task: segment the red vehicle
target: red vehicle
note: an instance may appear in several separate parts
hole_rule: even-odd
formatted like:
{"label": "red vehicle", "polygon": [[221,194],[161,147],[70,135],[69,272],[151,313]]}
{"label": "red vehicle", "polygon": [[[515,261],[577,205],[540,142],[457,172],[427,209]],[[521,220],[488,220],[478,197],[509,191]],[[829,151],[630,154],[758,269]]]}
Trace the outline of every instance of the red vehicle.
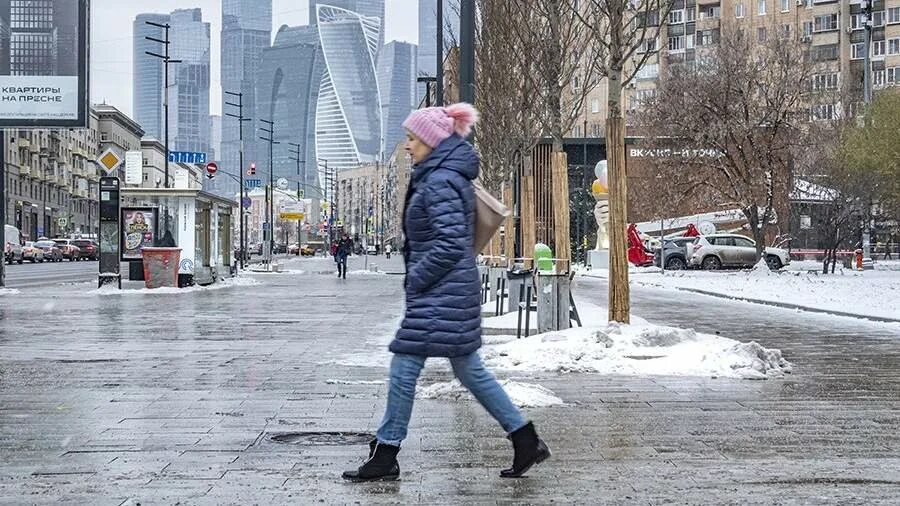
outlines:
{"label": "red vehicle", "polygon": [[70,261],[77,261],[81,259],[81,251],[79,247],[74,244],[74,240],[68,239],[53,239],[61,251],[64,258]]}
{"label": "red vehicle", "polygon": [[76,239],[71,242],[80,249],[80,259],[85,260],[99,260],[99,246],[94,241],[86,239]]}

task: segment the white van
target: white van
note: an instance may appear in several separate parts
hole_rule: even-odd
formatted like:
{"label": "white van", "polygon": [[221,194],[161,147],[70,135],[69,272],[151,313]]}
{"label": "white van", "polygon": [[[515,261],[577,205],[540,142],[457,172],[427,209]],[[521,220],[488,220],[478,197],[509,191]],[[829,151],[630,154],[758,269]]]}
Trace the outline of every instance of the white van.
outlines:
{"label": "white van", "polygon": [[17,228],[10,225],[4,225],[4,261],[10,264],[15,263],[22,264],[24,260],[23,255],[21,236],[20,232]]}

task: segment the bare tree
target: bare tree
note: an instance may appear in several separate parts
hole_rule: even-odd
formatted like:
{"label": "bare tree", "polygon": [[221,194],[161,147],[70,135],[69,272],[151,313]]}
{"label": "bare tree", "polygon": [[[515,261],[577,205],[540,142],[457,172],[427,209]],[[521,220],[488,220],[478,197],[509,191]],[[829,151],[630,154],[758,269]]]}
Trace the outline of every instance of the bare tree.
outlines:
{"label": "bare tree", "polygon": [[517,0],[508,2],[486,2],[491,3],[505,3],[512,14],[510,21],[516,22],[517,27],[514,33],[520,37],[519,56],[531,68],[529,72],[511,78],[529,80],[529,88],[535,92],[540,113],[539,118],[545,134],[552,138],[554,152],[563,152],[563,139],[571,131],[582,110],[586,96],[598,83],[597,67],[593,63],[598,55],[594,44],[590,43],[590,29],[580,22],[575,0]]}
{"label": "bare tree", "polygon": [[[778,196],[788,196],[796,153],[808,147],[814,129],[810,127],[810,112],[819,110],[808,86],[819,67],[812,59],[807,46],[784,36],[770,37],[766,43],[753,42],[741,30],[724,32],[718,46],[701,55],[694,64],[672,66],[663,79],[657,94],[647,105],[640,121],[651,133],[651,139],[661,144],[670,143],[675,135],[681,156],[656,158],[658,169],[667,175],[666,182],[686,194],[692,192],[721,205],[739,207],[748,221],[759,255],[764,252],[766,227],[778,220],[776,208]],[[832,104],[822,110],[829,118],[835,114]]]}
{"label": "bare tree", "polygon": [[606,135],[610,199],[610,247],[609,320],[628,323],[630,319],[630,296],[628,280],[627,241],[626,236],[627,192],[625,162],[625,124],[622,103],[624,88],[636,75],[643,65],[656,55],[661,28],[673,5],[674,0],[587,0],[582,7],[573,9],[573,14],[583,29],[588,31],[589,43],[595,52],[590,69],[608,80],[608,113]]}
{"label": "bare tree", "polygon": [[489,0],[478,0],[480,22],[476,27],[476,106],[484,118],[479,124],[476,139],[482,160],[481,180],[486,189],[497,194],[502,183],[510,180],[512,171],[521,163],[523,154],[530,153],[539,138],[541,126],[538,116],[538,96],[531,80],[519,77],[535,71],[537,63],[522,56],[533,51],[532,46],[537,43],[537,38],[528,36],[533,32],[517,33],[522,30],[521,22],[515,18],[516,10],[512,3]]}

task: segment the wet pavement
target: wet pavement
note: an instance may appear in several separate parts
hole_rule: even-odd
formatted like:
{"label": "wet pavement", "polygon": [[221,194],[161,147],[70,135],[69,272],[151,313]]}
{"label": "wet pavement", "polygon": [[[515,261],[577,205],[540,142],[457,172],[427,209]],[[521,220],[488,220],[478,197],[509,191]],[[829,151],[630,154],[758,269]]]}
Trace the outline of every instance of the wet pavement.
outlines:
{"label": "wet pavement", "polygon": [[[376,429],[385,403],[386,345],[402,310],[401,276],[352,273],[346,281],[331,276],[332,262],[318,258],[290,266],[305,273],[253,275],[261,284],[170,295],[138,294],[92,295],[82,285],[62,286],[49,296],[36,288],[0,298],[0,503],[148,504],[415,503],[439,504],[598,503],[671,504],[897,504],[900,495],[900,326],[803,313],[657,289],[634,288],[634,313],[657,323],[685,326],[782,349],[796,371],[785,379],[760,381],[675,377],[638,377],[573,374],[497,375],[542,384],[566,401],[566,406],[526,409],[554,451],[553,458],[518,480],[501,480],[496,473],[511,460],[510,446],[499,428],[474,401],[418,400],[401,457],[402,480],[394,483],[346,484],[339,477],[341,471],[359,463],[367,448],[357,443]],[[604,305],[606,288],[601,280],[581,279],[576,290]],[[431,360],[420,385],[449,379],[446,363]],[[399,261],[369,260],[388,270],[399,271]],[[353,259],[350,270],[362,268],[361,260]],[[307,433],[341,432],[343,437]]]}

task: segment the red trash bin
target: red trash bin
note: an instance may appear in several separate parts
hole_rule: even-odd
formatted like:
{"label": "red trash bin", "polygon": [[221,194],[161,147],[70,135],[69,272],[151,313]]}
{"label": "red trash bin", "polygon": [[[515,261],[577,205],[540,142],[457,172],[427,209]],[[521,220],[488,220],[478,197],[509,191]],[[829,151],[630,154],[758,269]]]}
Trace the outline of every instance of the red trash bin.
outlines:
{"label": "red trash bin", "polygon": [[180,248],[164,247],[143,247],[142,254],[145,283],[146,288],[173,287],[177,287],[178,272],[180,263]]}

